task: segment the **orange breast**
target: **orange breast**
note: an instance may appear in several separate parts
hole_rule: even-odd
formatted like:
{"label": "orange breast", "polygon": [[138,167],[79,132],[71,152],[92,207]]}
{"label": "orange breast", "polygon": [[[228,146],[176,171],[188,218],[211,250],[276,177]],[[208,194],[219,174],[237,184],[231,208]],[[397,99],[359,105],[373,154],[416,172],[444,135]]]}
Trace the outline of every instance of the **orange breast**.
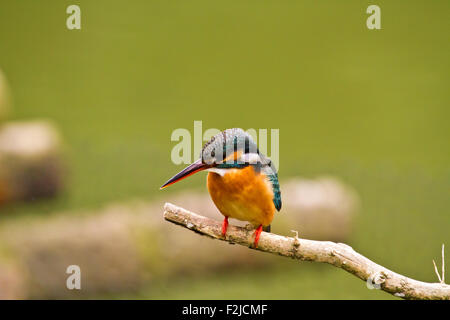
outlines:
{"label": "orange breast", "polygon": [[209,172],[207,180],[208,190],[213,201],[221,213],[225,216],[236,219],[249,222],[255,226],[263,225],[268,226],[273,219],[275,208],[273,201],[273,192],[269,182],[263,174],[256,173],[251,165],[243,169],[235,169],[227,170],[227,173],[223,176],[213,172]]}

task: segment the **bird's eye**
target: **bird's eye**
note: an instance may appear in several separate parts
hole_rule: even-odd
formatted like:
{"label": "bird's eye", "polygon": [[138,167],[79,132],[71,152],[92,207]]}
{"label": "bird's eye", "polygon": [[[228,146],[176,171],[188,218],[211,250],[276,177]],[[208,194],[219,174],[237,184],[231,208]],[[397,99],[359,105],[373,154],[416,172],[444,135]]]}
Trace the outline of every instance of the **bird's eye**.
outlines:
{"label": "bird's eye", "polygon": [[215,150],[212,150],[211,155],[211,157],[215,157]]}

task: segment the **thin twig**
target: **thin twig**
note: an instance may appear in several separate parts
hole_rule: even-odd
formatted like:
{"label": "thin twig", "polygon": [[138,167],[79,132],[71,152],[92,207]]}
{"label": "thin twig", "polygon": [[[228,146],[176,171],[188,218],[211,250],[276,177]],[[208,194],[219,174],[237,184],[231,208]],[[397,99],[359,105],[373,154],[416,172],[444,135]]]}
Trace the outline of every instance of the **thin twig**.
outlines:
{"label": "thin twig", "polygon": [[438,271],[438,269],[434,259],[433,260],[432,259],[435,271],[436,274],[440,283],[443,283],[440,275]]}
{"label": "thin twig", "polygon": [[441,283],[444,284],[445,284],[445,256],[444,252],[445,246],[446,245],[442,244],[442,274]]}
{"label": "thin twig", "polygon": [[373,262],[355,251],[348,245],[326,241],[317,241],[283,236],[265,232],[261,232],[258,248],[254,249],[253,245],[252,231],[241,227],[229,225],[225,239],[221,234],[221,223],[211,219],[191,212],[167,202],[164,208],[164,218],[168,221],[186,228],[197,233],[208,237],[246,246],[252,249],[275,254],[300,260],[327,263],[343,269],[348,272],[365,281],[377,278],[377,288],[404,299],[443,299],[450,300],[450,286],[442,283],[426,283],[403,276]]}
{"label": "thin twig", "polygon": [[437,266],[434,259],[433,260],[434,270],[435,268],[435,273],[436,273],[440,283],[443,284],[445,284],[445,256],[444,252],[445,246],[446,245],[442,244],[442,257],[441,255],[442,261],[442,276],[439,274]]}

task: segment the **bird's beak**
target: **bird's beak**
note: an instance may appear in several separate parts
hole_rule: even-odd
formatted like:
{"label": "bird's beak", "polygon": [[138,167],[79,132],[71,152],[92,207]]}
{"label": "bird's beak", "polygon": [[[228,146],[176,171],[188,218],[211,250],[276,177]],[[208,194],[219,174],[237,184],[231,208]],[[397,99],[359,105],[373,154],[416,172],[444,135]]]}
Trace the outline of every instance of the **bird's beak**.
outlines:
{"label": "bird's beak", "polygon": [[201,159],[199,159],[178,173],[161,186],[160,189],[164,189],[164,188],[181,180],[200,171],[204,170],[212,166],[207,164],[202,163]]}

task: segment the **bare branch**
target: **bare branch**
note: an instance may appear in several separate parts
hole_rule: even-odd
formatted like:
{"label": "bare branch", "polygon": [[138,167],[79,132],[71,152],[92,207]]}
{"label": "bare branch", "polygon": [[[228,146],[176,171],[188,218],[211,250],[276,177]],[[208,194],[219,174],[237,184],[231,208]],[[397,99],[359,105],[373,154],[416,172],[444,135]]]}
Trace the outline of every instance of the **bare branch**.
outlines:
{"label": "bare branch", "polygon": [[[450,300],[450,286],[442,283],[426,283],[403,276],[373,262],[355,251],[348,245],[326,241],[317,241],[283,236],[270,233],[262,232],[257,250],[271,253],[304,261],[311,261],[331,264],[348,272],[365,281],[375,281],[376,287],[398,297],[406,299],[443,299]],[[253,231],[240,227],[229,225],[226,238],[221,237],[221,223],[206,217],[188,211],[172,204],[166,203],[164,209],[164,218],[173,223],[182,226],[202,235],[236,244],[246,246],[252,249],[253,240],[252,236]]]}

